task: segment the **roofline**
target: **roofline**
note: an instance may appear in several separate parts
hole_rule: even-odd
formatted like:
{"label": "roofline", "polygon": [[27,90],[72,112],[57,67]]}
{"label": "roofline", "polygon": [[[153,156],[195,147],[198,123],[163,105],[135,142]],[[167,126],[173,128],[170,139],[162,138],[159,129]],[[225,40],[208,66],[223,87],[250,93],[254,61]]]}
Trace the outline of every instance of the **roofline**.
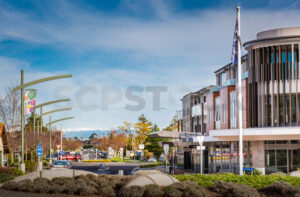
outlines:
{"label": "roofline", "polygon": [[244,43],[243,46],[243,47],[247,48],[246,47],[256,44],[254,43],[262,42],[273,41],[285,39],[300,38],[300,35],[295,35],[293,36],[287,36],[277,37],[273,37],[261,39],[250,40],[250,41]]}

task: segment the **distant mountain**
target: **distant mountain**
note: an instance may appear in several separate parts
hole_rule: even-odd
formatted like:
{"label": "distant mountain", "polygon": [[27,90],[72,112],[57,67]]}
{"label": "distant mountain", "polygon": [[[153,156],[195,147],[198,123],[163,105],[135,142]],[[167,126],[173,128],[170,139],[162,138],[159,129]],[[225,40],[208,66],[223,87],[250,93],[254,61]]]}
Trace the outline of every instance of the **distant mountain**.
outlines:
{"label": "distant mountain", "polygon": [[[108,129],[104,129],[82,128],[71,128],[67,129],[64,129],[63,132],[65,136],[65,137],[70,138],[78,137],[79,138],[87,139],[94,133],[96,133],[98,137],[107,136],[109,135],[112,130]],[[119,130],[118,132],[120,132]]]}

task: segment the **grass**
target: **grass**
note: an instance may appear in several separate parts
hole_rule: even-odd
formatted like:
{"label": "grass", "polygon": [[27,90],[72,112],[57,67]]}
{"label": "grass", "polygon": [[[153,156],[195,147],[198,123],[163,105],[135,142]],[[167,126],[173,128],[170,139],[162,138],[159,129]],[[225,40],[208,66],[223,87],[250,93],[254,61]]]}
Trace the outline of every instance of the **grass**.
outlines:
{"label": "grass", "polygon": [[141,168],[147,168],[156,167],[164,164],[162,162],[158,162],[156,163],[152,163],[139,166]]}

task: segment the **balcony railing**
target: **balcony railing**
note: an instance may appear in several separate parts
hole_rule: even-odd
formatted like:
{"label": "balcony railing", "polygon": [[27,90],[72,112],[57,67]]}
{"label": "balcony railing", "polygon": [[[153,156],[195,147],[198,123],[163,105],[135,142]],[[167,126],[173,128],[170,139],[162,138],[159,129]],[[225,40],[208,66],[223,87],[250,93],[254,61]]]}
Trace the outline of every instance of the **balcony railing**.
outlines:
{"label": "balcony railing", "polygon": [[198,105],[194,105],[192,108],[192,116],[195,117],[193,116],[206,115],[207,113],[207,112],[204,106],[203,114],[204,113],[203,115],[202,113],[202,104],[196,104]]}

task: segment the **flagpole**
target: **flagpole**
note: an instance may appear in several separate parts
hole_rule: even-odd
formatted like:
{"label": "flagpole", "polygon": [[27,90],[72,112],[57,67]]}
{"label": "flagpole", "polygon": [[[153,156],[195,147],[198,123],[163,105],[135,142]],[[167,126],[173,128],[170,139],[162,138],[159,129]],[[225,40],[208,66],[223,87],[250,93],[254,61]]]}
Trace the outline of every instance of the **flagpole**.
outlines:
{"label": "flagpole", "polygon": [[237,7],[237,13],[238,31],[237,51],[238,67],[238,92],[239,114],[239,174],[242,175],[243,175],[243,130],[242,126],[243,122],[242,105],[242,81],[241,77],[242,77],[241,58],[241,49],[240,30],[240,7]]}

